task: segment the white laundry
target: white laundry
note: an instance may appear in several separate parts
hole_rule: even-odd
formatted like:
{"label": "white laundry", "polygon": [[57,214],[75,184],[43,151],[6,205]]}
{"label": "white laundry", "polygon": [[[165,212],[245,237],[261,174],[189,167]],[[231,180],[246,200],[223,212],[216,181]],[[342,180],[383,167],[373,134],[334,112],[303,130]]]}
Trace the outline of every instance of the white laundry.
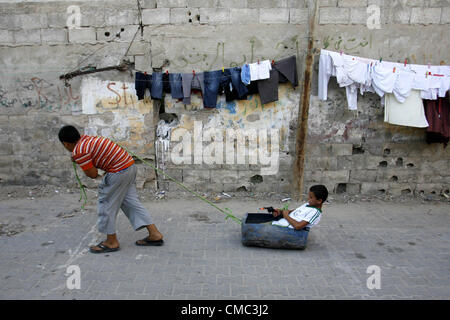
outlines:
{"label": "white laundry", "polygon": [[319,62],[318,85],[318,96],[320,100],[327,100],[328,86],[329,80],[332,74],[333,66],[331,58],[327,50],[322,50],[319,58]]}
{"label": "white laundry", "polygon": [[344,69],[347,74],[347,76],[352,82],[360,84],[367,84],[367,79],[368,81],[367,75],[368,71],[367,64],[362,62],[361,62],[354,57],[346,55],[345,54],[343,58],[344,62]]}
{"label": "white laundry", "polygon": [[333,65],[334,70],[335,68],[335,75],[338,83],[340,87],[345,87],[353,83],[353,82],[349,77],[346,69],[344,63],[344,59],[343,55],[335,52],[329,52]]}
{"label": "white laundry", "polygon": [[250,73],[251,81],[267,79],[271,78],[270,77],[270,71],[272,68],[271,63],[268,59],[263,61],[258,62],[260,63],[253,63],[249,64]]}
{"label": "white laundry", "polygon": [[356,110],[357,106],[357,95],[358,87],[361,95],[365,92],[375,92],[382,98],[387,93],[391,93],[399,103],[405,102],[408,98],[412,90],[418,90],[418,95],[424,99],[436,100],[439,97],[444,97],[450,88],[450,66],[433,66],[408,64],[370,59],[347,55],[341,53],[325,50],[321,50],[319,62],[318,87],[319,100],[327,100],[329,80],[331,76],[335,76],[340,87],[345,87],[346,91],[348,106],[349,110]]}
{"label": "white laundry", "polygon": [[357,102],[358,86],[357,84],[353,84],[345,87],[346,91],[346,95],[347,99],[348,107],[349,110],[357,110]]}
{"label": "white laundry", "polygon": [[402,71],[397,73],[396,81],[394,86],[393,93],[397,100],[401,103],[403,103],[409,95],[412,89],[412,85],[414,77],[414,74],[410,72],[406,72]]}
{"label": "white laundry", "polygon": [[385,68],[381,63],[377,63],[372,69],[372,86],[376,93],[381,97],[386,93],[392,93],[394,88],[397,76],[393,71],[393,68]]}
{"label": "white laundry", "polygon": [[395,97],[394,94],[388,93],[384,96],[385,98],[385,112],[384,121],[391,124],[404,126],[417,127],[423,128],[429,125],[426,118],[423,104],[422,99],[420,95],[420,91],[416,90],[411,90],[410,95],[406,99],[404,103],[399,103]]}

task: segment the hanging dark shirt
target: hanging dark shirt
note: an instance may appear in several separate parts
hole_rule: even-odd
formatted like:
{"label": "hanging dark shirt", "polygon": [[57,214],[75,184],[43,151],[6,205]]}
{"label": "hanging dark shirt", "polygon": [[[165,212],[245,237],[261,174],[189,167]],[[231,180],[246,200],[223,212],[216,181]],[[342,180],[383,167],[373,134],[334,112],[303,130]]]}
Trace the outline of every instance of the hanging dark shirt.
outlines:
{"label": "hanging dark shirt", "polygon": [[429,126],[426,130],[426,139],[427,143],[443,143],[446,147],[450,139],[450,101],[449,92],[447,92],[446,98],[439,98],[436,100],[423,100],[424,103],[425,113]]}

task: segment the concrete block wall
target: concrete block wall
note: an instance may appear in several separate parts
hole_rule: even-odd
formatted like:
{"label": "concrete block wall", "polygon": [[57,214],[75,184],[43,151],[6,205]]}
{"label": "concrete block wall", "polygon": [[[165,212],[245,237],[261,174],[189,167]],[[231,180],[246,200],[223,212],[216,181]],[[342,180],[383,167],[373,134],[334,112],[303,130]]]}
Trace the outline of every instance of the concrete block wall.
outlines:
{"label": "concrete block wall", "polygon": [[[138,150],[148,161],[159,162],[155,149],[157,124],[162,110],[177,115],[182,127],[197,120],[205,124],[218,123],[220,128],[226,129],[226,123],[243,124],[245,128],[266,129],[276,125],[281,133],[279,174],[271,176],[259,176],[261,166],[249,164],[229,164],[167,165],[168,173],[199,190],[225,192],[238,190],[290,192],[292,188],[292,166],[295,155],[295,136],[305,57],[311,0],[139,0],[139,8],[135,0],[112,0],[107,1],[67,1],[4,3],[0,7],[0,102],[1,162],[0,183],[27,184],[75,184],[70,162],[56,137],[57,129],[67,123],[126,142],[131,149]],[[448,163],[449,151],[440,145],[427,145],[424,141],[424,129],[394,128],[384,124],[378,97],[368,94],[359,98],[357,114],[347,111],[344,91],[330,81],[330,99],[326,102],[317,101],[317,81],[318,61],[315,57],[306,159],[305,190],[311,183],[326,183],[331,192],[358,194],[399,194],[440,193],[449,189]],[[362,0],[319,0],[318,24],[315,37],[316,56],[321,48],[372,58],[403,62],[406,57],[411,63],[449,64],[448,41],[445,36],[449,29],[450,2],[438,0],[411,1]],[[132,90],[134,75],[129,72],[110,71],[89,76],[104,83],[104,87],[91,94],[96,98],[88,100],[82,90],[87,76],[74,78],[66,84],[59,79],[59,75],[82,68],[117,65],[124,59],[134,64],[136,70],[149,72],[158,71],[184,72],[214,70],[263,59],[279,59],[296,54],[301,85],[294,90],[288,86],[280,86],[280,103],[262,107],[257,97],[231,105],[222,100],[218,110],[203,110],[199,97],[193,97],[194,104],[184,107],[166,95],[161,107],[158,101],[138,102]],[[155,178],[161,187],[174,192],[180,187],[159,177],[140,163],[138,188],[155,189]],[[68,28],[68,6],[79,6],[81,14],[80,27]],[[369,6],[375,6],[380,12],[380,29],[368,29]],[[89,109],[97,110],[92,115],[85,112]],[[273,116],[277,111],[282,120]],[[119,82],[127,89],[116,86]]]}

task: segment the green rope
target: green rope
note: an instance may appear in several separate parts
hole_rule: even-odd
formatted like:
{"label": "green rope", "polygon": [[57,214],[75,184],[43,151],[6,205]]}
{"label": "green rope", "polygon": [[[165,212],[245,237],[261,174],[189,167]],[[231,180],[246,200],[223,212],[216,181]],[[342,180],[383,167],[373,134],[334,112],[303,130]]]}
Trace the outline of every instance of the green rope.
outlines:
{"label": "green rope", "polygon": [[84,202],[81,208],[84,210],[84,208],[87,202],[87,197],[84,186],[81,181],[77,173],[77,169],[76,164],[75,162],[72,162],[76,178],[78,182],[80,189],[80,197],[79,201],[81,201],[84,195]]}
{"label": "green rope", "polygon": [[231,210],[229,208],[225,208],[225,210],[222,209],[207,199],[203,197],[196,192],[190,189],[174,178],[164,172],[164,171],[157,168],[126,148],[124,146],[120,145],[123,148],[133,156],[141,161],[145,164],[151,167],[158,172],[161,173],[172,181],[179,185],[180,186],[187,191],[191,193],[200,199],[212,206],[219,211],[227,216],[226,217],[225,219],[229,219],[229,218],[241,224],[242,224],[242,220],[238,218],[233,215]]}

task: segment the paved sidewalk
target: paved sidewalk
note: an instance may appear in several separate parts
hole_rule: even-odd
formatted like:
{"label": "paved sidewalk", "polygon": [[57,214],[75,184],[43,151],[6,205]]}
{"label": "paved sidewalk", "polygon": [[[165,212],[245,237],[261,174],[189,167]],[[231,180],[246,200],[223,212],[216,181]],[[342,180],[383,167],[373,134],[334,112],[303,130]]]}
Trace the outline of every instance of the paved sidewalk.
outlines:
{"label": "paved sidewalk", "polygon": [[[307,249],[301,251],[243,247],[241,243],[240,225],[230,220],[225,221],[222,214],[196,198],[144,201],[158,227],[164,235],[165,245],[161,247],[137,247],[133,242],[146,236],[146,231],[134,232],[122,212],[118,215],[118,233],[121,248],[119,252],[95,255],[88,252],[88,246],[99,242],[103,237],[97,233],[95,196],[90,192],[91,203],[83,214],[80,210],[79,194],[75,192],[34,199],[27,198],[0,201],[0,299],[265,299],[450,299],[450,242],[449,223],[450,203],[413,201],[402,203],[380,201],[325,204],[322,222],[310,232]],[[232,198],[218,205],[223,208],[228,207],[239,217],[262,206],[273,205],[280,207],[285,203]],[[79,266],[81,273],[81,289],[68,290],[66,268],[71,265]],[[367,268],[372,265],[379,266],[381,271],[381,289],[367,289]],[[7,230],[16,228],[18,233],[12,232],[7,237]],[[299,203],[291,203],[289,208],[295,208]]]}

